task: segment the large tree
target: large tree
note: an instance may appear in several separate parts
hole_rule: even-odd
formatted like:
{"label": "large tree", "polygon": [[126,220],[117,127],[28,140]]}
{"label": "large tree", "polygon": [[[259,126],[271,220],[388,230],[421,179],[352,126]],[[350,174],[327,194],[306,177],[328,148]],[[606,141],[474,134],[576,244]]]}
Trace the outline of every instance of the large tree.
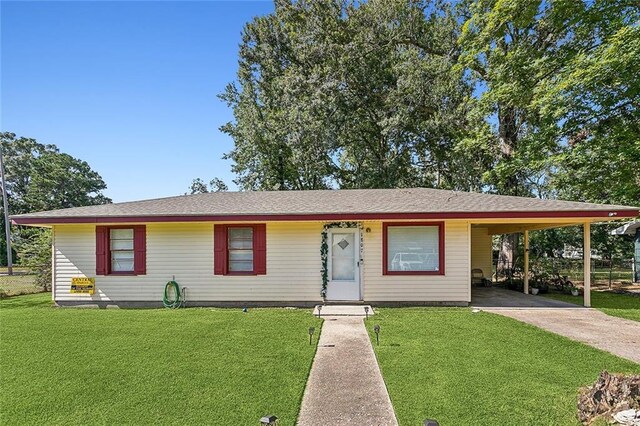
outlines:
{"label": "large tree", "polygon": [[[6,132],[0,134],[0,141],[4,159],[9,209],[9,214],[17,214],[35,211],[65,208],[108,203],[112,201],[101,192],[106,188],[105,182],[86,162],[60,152],[55,145],[42,144],[31,138],[19,137],[12,133]],[[47,282],[46,276],[50,262],[50,237],[48,231],[36,228],[14,228],[12,240],[16,243],[18,255],[22,255],[21,263],[32,266],[45,266],[43,284]],[[4,219],[2,219],[2,233],[0,237],[0,247],[3,264],[7,264],[4,233]]]}
{"label": "large tree", "polygon": [[554,159],[555,173],[550,181],[557,193],[564,198],[585,201],[632,205],[640,205],[640,107],[640,28],[637,24],[640,20],[640,5],[624,7],[624,2],[611,2],[616,4],[599,5],[605,10],[589,11],[600,19],[593,18],[591,43],[572,58],[569,66],[556,75],[542,93],[541,102],[545,119],[557,124],[557,137],[562,143],[562,152]]}
{"label": "large tree", "polygon": [[101,192],[106,188],[106,184],[98,173],[91,169],[88,163],[61,152],[55,145],[38,143],[34,138],[18,137],[12,133],[5,132],[0,134],[0,140],[4,157],[7,186],[11,214],[26,213],[32,211],[66,208],[107,203],[112,201]]}
{"label": "large tree", "polygon": [[238,176],[236,183],[243,189],[299,189],[373,187],[432,186],[462,189],[478,189],[483,163],[481,152],[460,149],[474,116],[469,114],[472,92],[463,70],[454,68],[458,52],[459,25],[451,5],[433,1],[390,1],[374,0],[365,3],[335,0],[299,1],[276,1],[275,13],[254,19],[243,31],[237,83],[230,84],[222,97],[233,108],[235,120],[221,128],[234,138],[235,147],[228,155]]}
{"label": "large tree", "polygon": [[[235,119],[221,128],[233,137],[236,147],[226,156],[233,160],[240,189],[288,189],[425,186],[494,192],[498,194],[632,204],[640,204],[638,121],[640,61],[640,8],[636,1],[522,0],[464,0],[453,5],[438,1],[281,1],[276,1],[276,12],[251,21],[243,31],[237,83],[229,85],[222,97],[232,107]],[[508,262],[514,262],[517,234],[504,239],[501,256]]]}
{"label": "large tree", "polygon": [[[501,194],[545,197],[561,195],[565,198],[609,202],[630,201],[627,197],[611,197],[607,192],[624,192],[632,197],[637,196],[638,168],[633,166],[633,158],[638,158],[637,139],[632,136],[637,123],[638,84],[638,33],[637,24],[639,7],[636,2],[617,0],[603,2],[514,0],[507,2],[496,0],[474,0],[466,2],[463,12],[465,23],[460,41],[462,49],[461,65],[472,72],[477,83],[483,90],[475,111],[493,126],[488,140],[477,139],[476,143],[493,151],[493,164],[483,178],[489,189]],[[518,235],[504,239],[501,254],[505,261],[512,262]],[[612,185],[609,189],[601,188],[597,197],[585,197],[607,179]],[[591,143],[576,145],[584,139],[590,139]],[[603,172],[609,177],[596,177]]]}

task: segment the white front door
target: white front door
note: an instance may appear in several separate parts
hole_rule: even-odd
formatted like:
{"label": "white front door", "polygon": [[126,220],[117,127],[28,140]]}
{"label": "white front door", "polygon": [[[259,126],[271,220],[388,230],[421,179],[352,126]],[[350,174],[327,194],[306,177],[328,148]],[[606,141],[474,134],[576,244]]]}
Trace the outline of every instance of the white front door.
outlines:
{"label": "white front door", "polygon": [[328,237],[328,244],[329,248],[328,259],[328,272],[327,299],[330,300],[341,301],[360,300],[360,273],[359,266],[360,246],[359,248],[360,240],[357,228],[338,228],[329,230]]}

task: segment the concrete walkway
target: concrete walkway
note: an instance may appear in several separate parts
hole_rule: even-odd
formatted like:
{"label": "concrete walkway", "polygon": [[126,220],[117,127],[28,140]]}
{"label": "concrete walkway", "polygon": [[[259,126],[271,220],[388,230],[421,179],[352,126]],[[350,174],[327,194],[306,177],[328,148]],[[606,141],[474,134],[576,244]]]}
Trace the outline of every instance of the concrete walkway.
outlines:
{"label": "concrete walkway", "polygon": [[482,310],[510,317],[533,325],[546,330],[595,347],[635,362],[640,364],[640,322],[610,316],[598,310],[583,308],[579,309],[569,308],[570,309],[554,308],[542,308],[528,309],[482,308]]}
{"label": "concrete walkway", "polygon": [[338,316],[326,317],[324,322],[317,351],[305,390],[298,422],[298,426],[351,425],[367,425],[376,426],[397,425],[397,420],[362,318],[357,316]]}

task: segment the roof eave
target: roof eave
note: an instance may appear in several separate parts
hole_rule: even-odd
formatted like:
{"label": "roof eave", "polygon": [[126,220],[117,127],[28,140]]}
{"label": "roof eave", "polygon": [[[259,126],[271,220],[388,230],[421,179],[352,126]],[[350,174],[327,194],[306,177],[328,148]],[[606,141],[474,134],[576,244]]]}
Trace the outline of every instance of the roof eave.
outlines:
{"label": "roof eave", "polygon": [[541,211],[510,211],[488,212],[437,212],[411,213],[407,212],[385,213],[328,213],[306,214],[237,214],[215,215],[149,215],[127,216],[80,216],[76,217],[18,216],[12,217],[12,223],[19,225],[87,224],[94,223],[141,223],[174,222],[219,222],[223,221],[244,222],[277,221],[327,221],[372,220],[443,219],[521,219],[544,218],[592,218],[597,219],[606,218],[610,219],[631,218],[640,216],[640,211],[636,209],[614,209],[609,210]]}

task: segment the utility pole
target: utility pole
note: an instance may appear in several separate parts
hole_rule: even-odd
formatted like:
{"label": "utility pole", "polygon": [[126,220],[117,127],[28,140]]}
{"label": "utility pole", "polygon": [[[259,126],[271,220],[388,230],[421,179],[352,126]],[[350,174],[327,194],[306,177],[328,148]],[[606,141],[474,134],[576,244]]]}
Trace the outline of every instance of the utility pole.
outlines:
{"label": "utility pole", "polygon": [[7,257],[7,267],[8,275],[13,275],[12,255],[11,246],[11,236],[9,216],[8,207],[8,200],[6,186],[4,165],[2,149],[0,144],[0,177],[2,188],[3,203],[5,226],[6,247]]}

